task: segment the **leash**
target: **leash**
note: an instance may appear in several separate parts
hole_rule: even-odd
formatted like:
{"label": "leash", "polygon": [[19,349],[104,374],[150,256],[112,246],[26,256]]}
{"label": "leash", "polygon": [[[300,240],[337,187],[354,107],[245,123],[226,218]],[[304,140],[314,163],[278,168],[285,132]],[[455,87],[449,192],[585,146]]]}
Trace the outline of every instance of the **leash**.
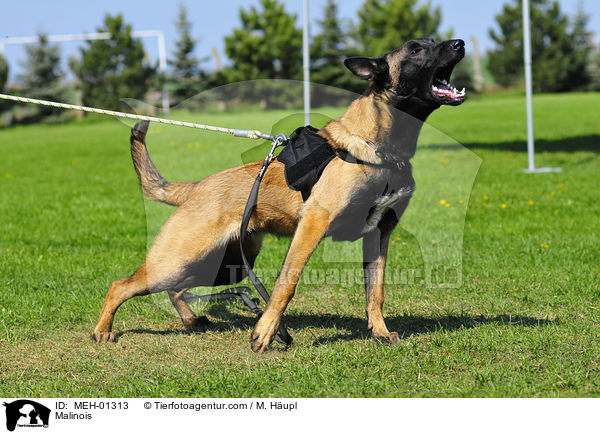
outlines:
{"label": "leash", "polygon": [[[268,292],[260,280],[256,275],[248,261],[243,248],[243,243],[246,237],[248,225],[252,214],[256,208],[257,204],[259,187],[268,166],[274,158],[275,149],[286,144],[288,139],[285,135],[281,134],[275,136],[263,133],[257,130],[233,129],[167,119],[76,105],[10,95],[0,93],[0,99],[46,106],[109,115],[124,118],[142,120],[172,125],[230,134],[236,137],[270,140],[272,144],[272,148],[264,161],[250,192],[243,214],[239,240],[241,256],[249,278],[262,298],[267,304],[270,297]],[[206,302],[214,300],[232,301],[239,298],[254,313],[260,316],[264,313],[258,306],[259,300],[250,298],[251,288],[244,286],[239,286],[226,289],[218,293],[203,295],[196,295],[187,293],[183,296],[185,301],[201,301]],[[282,321],[277,334],[274,339],[287,346],[291,345],[293,340]]]}
{"label": "leash", "polygon": [[[246,268],[250,280],[263,299],[268,303],[269,297],[269,293],[254,272],[252,267],[249,263],[244,252],[243,243],[247,234],[247,229],[251,216],[256,208],[260,184],[268,166],[274,158],[274,152],[277,147],[282,146],[288,142],[288,138],[284,134],[279,134],[273,139],[271,150],[264,160],[261,168],[255,180],[249,195],[244,211],[241,224],[239,242],[242,259]],[[293,339],[289,334],[283,320],[280,323],[278,331],[274,339],[287,346],[291,346]],[[262,310],[259,315],[262,315]]]}
{"label": "leash", "polygon": [[236,287],[228,288],[220,292],[216,293],[202,295],[198,295],[186,292],[180,297],[186,302],[207,302],[216,300],[221,301],[232,302],[235,300],[239,300],[249,308],[254,313],[260,316],[263,312],[258,306],[259,302],[259,298],[250,298],[252,292],[251,288],[244,286],[238,286]]}
{"label": "leash", "polygon": [[265,134],[257,130],[235,129],[226,128],[187,122],[135,114],[102,109],[77,105],[56,102],[3,94],[0,93],[0,99],[8,100],[58,108],[88,112],[92,113],[109,115],[122,118],[135,119],[198,129],[231,134],[235,137],[239,137],[255,139],[274,140],[275,136],[269,134]]}

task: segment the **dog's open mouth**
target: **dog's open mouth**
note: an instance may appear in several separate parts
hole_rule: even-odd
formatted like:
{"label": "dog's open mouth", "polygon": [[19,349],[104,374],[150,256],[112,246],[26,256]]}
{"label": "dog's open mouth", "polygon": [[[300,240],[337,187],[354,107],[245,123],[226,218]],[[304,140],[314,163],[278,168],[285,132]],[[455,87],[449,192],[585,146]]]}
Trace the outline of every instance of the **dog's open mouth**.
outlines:
{"label": "dog's open mouth", "polygon": [[431,85],[432,93],[444,103],[462,103],[465,98],[466,92],[464,88],[460,91],[453,87],[449,82],[451,74],[455,64],[450,64],[439,68],[435,73]]}

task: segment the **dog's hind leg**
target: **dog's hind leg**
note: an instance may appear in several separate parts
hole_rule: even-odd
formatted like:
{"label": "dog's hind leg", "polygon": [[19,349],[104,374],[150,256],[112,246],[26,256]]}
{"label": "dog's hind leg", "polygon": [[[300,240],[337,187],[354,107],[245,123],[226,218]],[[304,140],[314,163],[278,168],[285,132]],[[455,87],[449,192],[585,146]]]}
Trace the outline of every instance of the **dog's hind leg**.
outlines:
{"label": "dog's hind leg", "polygon": [[[210,264],[204,264],[206,257],[230,238],[239,224],[236,220],[228,221],[224,218],[208,220],[206,214],[197,208],[187,209],[183,205],[175,212],[164,226],[148,253],[145,262],[132,276],[112,283],[106,296],[93,337],[98,341],[115,341],[116,337],[112,330],[112,325],[115,313],[120,305],[132,297],[169,290],[177,291],[206,284],[200,280],[209,270]],[[186,304],[184,300],[177,300],[173,304],[180,314],[185,325],[187,319],[193,322],[191,309]]]}
{"label": "dog's hind leg", "polygon": [[211,325],[211,321],[205,316],[196,316],[186,301],[182,297],[187,290],[187,288],[179,291],[175,290],[168,290],[167,292],[172,303],[179,315],[186,329],[195,330],[199,330]]}
{"label": "dog's hind leg", "polygon": [[97,342],[116,342],[116,335],[112,332],[112,328],[115,312],[121,304],[132,297],[149,293],[148,289],[145,263],[132,276],[112,282],[103,304],[98,322],[94,330],[93,337]]}
{"label": "dog's hind leg", "polygon": [[366,310],[368,321],[368,328],[372,337],[379,342],[395,345],[399,344],[399,336],[397,332],[391,332],[388,330],[384,320],[382,309],[384,301],[384,273],[386,262],[389,239],[392,232],[398,221],[396,215],[393,210],[388,210],[379,223],[376,229],[364,235],[363,240],[363,265],[366,294]]}

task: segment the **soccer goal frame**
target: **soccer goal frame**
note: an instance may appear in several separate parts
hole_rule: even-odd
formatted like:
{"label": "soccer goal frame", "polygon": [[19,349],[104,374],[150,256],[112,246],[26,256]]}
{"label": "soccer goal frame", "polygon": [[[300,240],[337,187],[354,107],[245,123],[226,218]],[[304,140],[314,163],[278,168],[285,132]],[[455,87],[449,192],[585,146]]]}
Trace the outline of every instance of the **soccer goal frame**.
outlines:
{"label": "soccer goal frame", "polygon": [[[147,38],[152,37],[157,39],[159,64],[159,70],[164,73],[167,73],[167,58],[164,32],[161,30],[147,30],[143,31],[132,31],[131,35],[136,38]],[[102,32],[98,33],[61,34],[47,36],[49,42],[69,42],[110,39],[111,34],[107,32]],[[23,37],[14,37],[0,38],[0,54],[4,53],[6,45],[21,45],[39,43],[39,36],[25,36]],[[165,114],[169,113],[170,102],[168,93],[166,88],[162,88],[162,107]]]}

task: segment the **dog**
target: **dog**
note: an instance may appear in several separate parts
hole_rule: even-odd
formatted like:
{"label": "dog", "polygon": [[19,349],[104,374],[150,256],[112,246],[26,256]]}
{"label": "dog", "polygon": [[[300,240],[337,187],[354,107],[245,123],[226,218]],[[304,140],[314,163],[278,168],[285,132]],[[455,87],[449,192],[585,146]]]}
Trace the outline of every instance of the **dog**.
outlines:
{"label": "dog", "polygon": [[[410,160],[414,156],[420,130],[427,117],[442,105],[460,105],[465,99],[465,90],[459,91],[449,84],[452,69],[465,55],[465,42],[459,39],[437,42],[426,38],[404,42],[398,49],[379,57],[353,57],[345,59],[344,64],[358,78],[369,82],[366,92],[353,102],[342,116],[327,123],[318,133],[333,150],[352,156],[356,161],[351,162],[337,154],[325,167],[306,200],[286,184],[284,164],[275,159],[267,169],[259,194],[257,207],[250,220],[243,248],[252,267],[266,233],[293,237],[282,268],[265,311],[251,333],[251,350],[261,353],[268,349],[278,329],[284,312],[293,295],[302,270],[320,241],[328,235],[334,240],[363,239],[363,261],[366,295],[366,312],[370,334],[376,341],[393,345],[399,343],[399,334],[387,329],[382,311],[384,300],[384,272],[390,235],[408,205],[415,187]],[[160,174],[149,157],[145,143],[147,122],[132,129],[131,148],[133,162],[145,197],[177,207],[150,248],[145,261],[134,274],[110,285],[93,336],[96,341],[116,341],[112,326],[116,308],[132,297],[163,291],[167,292],[185,327],[201,328],[211,323],[206,317],[195,315],[182,295],[192,287],[232,284],[245,278],[238,242],[241,219],[251,187],[262,165],[261,161],[229,169],[197,182],[168,182]]]}

